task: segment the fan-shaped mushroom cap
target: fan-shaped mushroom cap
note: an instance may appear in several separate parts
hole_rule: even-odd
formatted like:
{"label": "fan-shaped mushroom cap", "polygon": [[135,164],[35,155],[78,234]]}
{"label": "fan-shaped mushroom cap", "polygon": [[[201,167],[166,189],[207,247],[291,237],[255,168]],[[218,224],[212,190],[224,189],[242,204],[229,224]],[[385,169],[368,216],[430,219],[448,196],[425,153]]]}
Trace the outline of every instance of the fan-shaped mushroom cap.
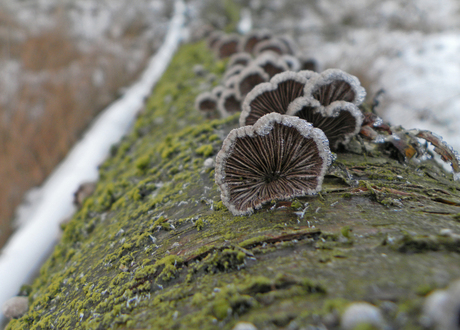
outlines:
{"label": "fan-shaped mushroom cap", "polygon": [[210,49],[213,49],[217,43],[225,34],[223,31],[219,31],[217,30],[212,32],[211,32],[209,36],[207,38],[207,44]]}
{"label": "fan-shaped mushroom cap", "polygon": [[305,87],[305,96],[310,96],[318,100],[323,106],[327,106],[335,101],[345,101],[350,102],[358,106],[362,103],[365,97],[366,93],[364,89],[360,84],[358,78],[343,71],[338,69],[329,69],[324,71],[316,77],[310,80]]}
{"label": "fan-shaped mushroom cap", "polygon": [[226,88],[224,86],[220,85],[219,85],[215,87],[214,87],[212,91],[212,94],[217,98],[219,98],[223,92],[224,92]]}
{"label": "fan-shaped mushroom cap", "polygon": [[237,98],[234,90],[232,89],[226,89],[220,96],[218,101],[217,108],[222,116],[223,117],[227,117],[227,116],[237,112],[241,111],[241,103]]}
{"label": "fan-shaped mushroom cap", "polygon": [[282,36],[278,36],[275,38],[279,40],[285,45],[287,52],[287,54],[294,55],[297,51],[297,47],[295,42],[290,36],[286,35],[280,35]]}
{"label": "fan-shaped mushroom cap", "polygon": [[240,74],[229,77],[227,80],[224,81],[224,85],[226,89],[232,89],[236,88],[237,85],[239,81],[239,75]]}
{"label": "fan-shaped mushroom cap", "polygon": [[297,98],[303,95],[304,87],[307,81],[306,78],[299,74],[291,71],[287,71],[274,76],[269,82],[260,84],[253,89],[246,97],[243,102],[242,111],[240,118],[240,126],[252,125],[260,118],[268,113],[275,112],[285,114],[290,103]]}
{"label": "fan-shaped mushroom cap", "polygon": [[252,57],[251,54],[244,52],[239,52],[234,54],[230,57],[230,58],[227,64],[227,68],[231,67],[235,65],[240,65],[247,66],[252,61]]}
{"label": "fan-shaped mushroom cap", "polygon": [[224,74],[223,78],[222,79],[224,82],[230,78],[230,77],[235,76],[245,69],[245,66],[241,65],[238,64],[228,68]]}
{"label": "fan-shaped mushroom cap", "polygon": [[308,57],[301,56],[300,55],[299,60],[301,64],[301,69],[304,70],[308,70],[318,72],[318,64],[316,60],[312,58]]}
{"label": "fan-shaped mushroom cap", "polygon": [[299,60],[294,56],[289,54],[285,54],[281,56],[281,58],[287,65],[290,71],[298,71],[301,69],[301,65]]}
{"label": "fan-shaped mushroom cap", "polygon": [[328,138],[331,150],[337,150],[339,143],[346,144],[353,136],[359,133],[363,119],[363,114],[354,104],[343,101],[335,101],[326,107],[320,106],[319,101],[308,97],[300,97],[295,100],[289,105],[287,113],[289,115],[296,116],[309,122],[314,126],[322,130]]}
{"label": "fan-shaped mushroom cap", "polygon": [[253,52],[256,56],[261,54],[262,53],[267,51],[271,51],[276,53],[280,55],[284,54],[288,54],[288,51],[286,45],[281,41],[277,39],[270,39],[259,42],[256,46],[255,45]]}
{"label": "fan-shaped mushroom cap", "polygon": [[264,69],[265,72],[267,72],[270,78],[274,76],[279,73],[290,70],[285,61],[280,58],[276,53],[270,52],[267,51],[261,54],[256,58],[252,61],[251,65],[255,65],[259,66]]}
{"label": "fan-shaped mushroom cap", "polygon": [[255,45],[264,40],[270,39],[272,37],[272,33],[270,31],[266,30],[256,30],[249,33],[241,39],[239,46],[239,51],[243,52],[252,53],[255,46]]}
{"label": "fan-shaped mushroom cap", "polygon": [[220,59],[226,58],[238,52],[238,44],[240,40],[239,36],[235,34],[230,34],[228,35],[222,36],[219,40],[215,45],[214,48],[217,55]]}
{"label": "fan-shaped mushroom cap", "polygon": [[197,96],[195,100],[195,108],[200,111],[209,113],[217,109],[217,101],[218,101],[216,97],[213,93],[209,92],[204,92]]}
{"label": "fan-shaped mushroom cap", "polygon": [[225,140],[222,148],[216,158],[215,181],[220,186],[222,201],[233,215],[242,215],[249,214],[261,207],[264,202],[276,199],[286,199],[298,196],[311,195],[320,191],[325,173],[332,160],[332,155],[329,148],[327,139],[323,132],[300,118],[274,113],[263,116],[254,126],[247,126],[232,130]]}
{"label": "fan-shaped mushroom cap", "polygon": [[261,67],[257,66],[250,65],[243,70],[237,77],[237,82],[235,87],[237,98],[241,100],[256,86],[261,83],[268,81],[270,79],[269,76]]}

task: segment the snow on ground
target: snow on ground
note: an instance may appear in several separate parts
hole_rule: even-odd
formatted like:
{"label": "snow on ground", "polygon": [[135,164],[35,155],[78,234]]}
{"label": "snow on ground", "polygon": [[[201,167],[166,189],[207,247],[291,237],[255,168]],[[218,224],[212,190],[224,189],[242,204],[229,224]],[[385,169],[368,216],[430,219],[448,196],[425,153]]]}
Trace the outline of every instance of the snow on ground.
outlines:
{"label": "snow on ground", "polygon": [[0,305],[18,292],[20,287],[39,267],[54,245],[59,232],[59,223],[73,212],[73,194],[81,183],[97,179],[98,174],[97,167],[104,159],[109,152],[111,146],[119,141],[129,128],[136,114],[143,105],[144,98],[148,96],[153,86],[161,76],[167,66],[183,35],[183,27],[185,16],[185,6],[181,0],[176,0],[175,13],[163,45],[149,63],[140,80],[128,89],[123,97],[111,105],[99,116],[80,142],[73,149],[40,189],[40,205],[36,206],[35,211],[31,219],[14,234],[2,251],[0,262]]}

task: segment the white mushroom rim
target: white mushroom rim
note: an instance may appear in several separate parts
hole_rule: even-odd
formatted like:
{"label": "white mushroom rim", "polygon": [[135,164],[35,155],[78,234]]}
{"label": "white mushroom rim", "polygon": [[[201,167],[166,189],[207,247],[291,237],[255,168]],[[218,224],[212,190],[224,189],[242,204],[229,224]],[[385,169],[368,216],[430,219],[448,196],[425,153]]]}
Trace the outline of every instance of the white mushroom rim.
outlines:
{"label": "white mushroom rim", "polygon": [[262,207],[263,203],[276,199],[283,200],[298,196],[313,195],[320,191],[326,171],[333,159],[326,136],[320,129],[315,128],[309,123],[297,117],[282,115],[278,113],[271,113],[261,117],[253,126],[246,126],[232,130],[223,143],[222,148],[216,158],[216,170],[215,179],[220,188],[222,201],[233,215],[247,215]]}
{"label": "white mushroom rim", "polygon": [[311,78],[305,86],[304,95],[312,97],[319,100],[322,105],[326,106],[335,101],[345,101],[350,102],[358,106],[362,103],[366,95],[366,90],[362,87],[358,78],[343,71],[338,69],[329,69],[320,73],[318,76]]}
{"label": "white mushroom rim", "polygon": [[338,143],[347,144],[351,138],[359,133],[363,120],[364,116],[357,106],[352,103],[343,101],[335,101],[326,107],[321,106],[318,101],[310,97],[299,97],[290,103],[286,114],[299,117],[313,124],[313,126],[321,129],[329,139],[331,150],[338,149]]}
{"label": "white mushroom rim", "polygon": [[[267,113],[274,112],[285,114],[287,111],[289,103],[291,102],[303,94],[304,87],[307,82],[307,78],[303,75],[292,71],[287,71],[278,74],[272,77],[269,82],[259,84],[248,93],[245,98],[242,105],[242,112],[239,121],[240,126],[245,126],[249,124],[253,124],[257,119]],[[270,96],[264,97],[264,94],[274,92],[278,90],[280,84],[288,82],[289,81],[300,84],[300,88],[297,93],[289,92],[288,95],[284,95],[279,100],[274,96]],[[258,110],[253,107],[253,103],[256,99],[260,99],[262,103]],[[289,102],[283,106],[283,101],[286,103],[286,99]],[[256,117],[250,119],[249,117]],[[285,109],[280,109],[281,107]]]}

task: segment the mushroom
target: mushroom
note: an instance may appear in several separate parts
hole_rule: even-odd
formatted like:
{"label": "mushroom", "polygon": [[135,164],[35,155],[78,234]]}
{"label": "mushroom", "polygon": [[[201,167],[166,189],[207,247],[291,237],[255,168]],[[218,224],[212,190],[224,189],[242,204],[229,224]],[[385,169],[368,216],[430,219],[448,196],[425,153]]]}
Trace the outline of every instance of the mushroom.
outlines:
{"label": "mushroom", "polygon": [[221,85],[219,85],[215,87],[212,90],[212,94],[217,98],[219,98],[221,94],[222,94],[225,89],[225,87]]}
{"label": "mushroom", "polygon": [[238,52],[238,44],[240,41],[240,37],[236,34],[230,34],[228,35],[222,36],[215,45],[214,47],[213,47],[217,55],[220,59],[226,58]]}
{"label": "mushroom", "polygon": [[264,52],[255,59],[250,64],[259,66],[268,74],[270,78],[281,72],[288,71],[289,67],[284,60],[279,57],[276,53],[270,52]]}
{"label": "mushroom", "polygon": [[325,107],[320,106],[319,101],[308,97],[299,97],[290,104],[287,111],[288,115],[296,116],[309,122],[314,126],[322,130],[328,138],[331,150],[337,150],[339,143],[347,144],[351,137],[359,133],[363,119],[363,114],[354,104],[343,101],[336,101]]}
{"label": "mushroom", "polygon": [[234,90],[232,89],[226,89],[221,95],[218,101],[217,108],[222,116],[222,117],[226,117],[231,114],[241,111],[241,103],[237,98]]}
{"label": "mushroom", "polygon": [[350,102],[358,106],[362,103],[366,94],[365,90],[360,84],[358,78],[343,71],[338,69],[329,69],[324,71],[317,76],[309,80],[304,91],[305,96],[310,96],[318,100],[323,106],[327,106],[333,102],[342,100],[345,101]]}
{"label": "mushroom", "polygon": [[287,52],[287,54],[293,55],[296,53],[297,49],[297,47],[295,41],[290,36],[286,35],[282,35],[280,36],[275,37],[285,45]]}
{"label": "mushroom", "polygon": [[235,89],[239,81],[239,75],[240,74],[229,77],[227,80],[224,81],[224,85],[226,89]]}
{"label": "mushroom", "polygon": [[249,33],[241,39],[239,46],[239,51],[242,52],[252,53],[254,49],[255,45],[262,41],[270,39],[272,37],[272,33],[267,30],[256,30],[258,31],[253,31]]}
{"label": "mushroom", "polygon": [[220,188],[223,203],[233,215],[240,215],[251,214],[255,209],[259,209],[264,202],[276,199],[287,199],[298,196],[312,195],[320,191],[326,170],[331,163],[332,158],[327,139],[323,132],[300,118],[276,113],[271,113],[262,117],[252,126],[242,127],[232,130],[224,141],[223,146],[216,158],[216,169],[215,179]]}
{"label": "mushroom", "polygon": [[240,64],[241,65],[246,66],[252,61],[252,57],[251,54],[244,52],[240,52],[233,54],[230,58],[227,64],[227,68]]}
{"label": "mushroom", "polygon": [[211,32],[209,36],[207,38],[207,44],[210,49],[213,49],[217,43],[225,34],[224,32],[216,30],[216,31]]}
{"label": "mushroom", "polygon": [[235,76],[238,74],[243,70],[244,70],[245,66],[238,64],[228,68],[224,74],[223,78],[222,78],[224,82],[227,81],[230,77]]}
{"label": "mushroom", "polygon": [[268,82],[257,85],[246,97],[243,102],[242,111],[240,118],[240,126],[252,125],[261,117],[268,113],[275,112],[285,114],[290,103],[297,98],[303,95],[303,92],[307,79],[300,74],[291,71],[287,71],[276,75]]}
{"label": "mushroom", "polygon": [[260,42],[254,47],[253,54],[258,55],[262,53],[267,51],[271,51],[276,53],[280,55],[284,54],[288,54],[289,52],[284,42],[281,41],[277,39],[269,39]]}
{"label": "mushroom", "polygon": [[281,56],[281,58],[287,65],[290,71],[299,71],[301,68],[301,64],[297,57],[287,54],[285,54]]}
{"label": "mushroom", "polygon": [[195,100],[195,108],[200,111],[207,113],[210,113],[217,109],[217,99],[215,95],[211,92],[204,92],[200,94],[199,94]]}
{"label": "mushroom", "polygon": [[236,91],[236,95],[239,100],[241,100],[256,86],[261,83],[265,82],[269,80],[269,76],[260,66],[250,65],[241,72],[237,77],[237,83],[235,87]]}

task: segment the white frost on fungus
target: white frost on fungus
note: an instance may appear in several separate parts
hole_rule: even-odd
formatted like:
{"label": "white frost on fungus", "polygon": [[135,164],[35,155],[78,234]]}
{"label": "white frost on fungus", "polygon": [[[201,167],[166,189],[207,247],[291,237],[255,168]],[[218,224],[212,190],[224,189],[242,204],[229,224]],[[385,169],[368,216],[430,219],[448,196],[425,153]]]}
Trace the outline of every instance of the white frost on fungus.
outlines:
{"label": "white frost on fungus", "polygon": [[259,66],[264,69],[264,71],[268,73],[270,77],[272,77],[277,74],[289,70],[289,67],[285,61],[277,54],[271,51],[268,51],[261,54],[254,59],[251,63],[251,65],[255,65]]}
{"label": "white frost on fungus", "polygon": [[219,98],[221,94],[225,91],[226,88],[224,86],[220,85],[217,86],[212,89],[212,94],[217,98]]}
{"label": "white frost on fungus", "polygon": [[316,72],[309,70],[302,70],[297,73],[303,76],[308,80],[309,80],[318,76],[320,75]]}
{"label": "white frost on fungus", "polygon": [[336,101],[325,107],[321,106],[318,100],[308,97],[300,97],[290,103],[286,115],[297,116],[310,122],[314,126],[323,130],[330,141],[331,150],[337,149],[339,143],[347,144],[351,138],[359,133],[364,117],[362,113],[357,106],[352,103],[343,101]]}
{"label": "white frost on fungus", "polygon": [[20,296],[16,296],[9,299],[4,303],[2,307],[2,311],[4,315],[5,316],[10,319],[14,319],[18,318],[22,316],[27,312],[28,308],[28,297]]}
{"label": "white frost on fungus", "polygon": [[217,97],[211,92],[203,92],[196,97],[195,102],[195,108],[200,111],[205,112],[210,112],[216,110],[217,106]]}
{"label": "white frost on fungus", "polygon": [[290,71],[294,71],[296,72],[300,70],[301,68],[301,64],[299,60],[295,56],[287,54],[285,54],[280,57],[287,65]]}
{"label": "white frost on fungus", "polygon": [[[215,179],[220,189],[222,201],[232,214],[236,216],[250,214],[261,207],[263,203],[273,199],[273,195],[277,199],[287,199],[298,196],[313,195],[320,191],[325,174],[333,159],[326,136],[320,129],[315,128],[309,123],[297,117],[282,115],[278,113],[271,113],[262,117],[253,126],[245,126],[232,130],[224,141],[223,145],[216,158]],[[239,209],[234,203],[231,188],[229,185],[226,172],[227,162],[234,157],[234,150],[239,139],[256,138],[270,134],[276,123],[283,126],[295,128],[302,137],[309,140],[316,145],[318,162],[320,159],[319,168],[316,170],[318,175],[313,178],[312,182],[316,182],[315,187],[306,189],[295,187],[292,194],[288,194],[280,190],[270,196],[262,197],[258,194],[256,194],[258,201]],[[280,146],[273,146],[274,150],[279,150],[285,148],[295,148],[295,145],[284,145],[285,136],[279,142]],[[253,159],[273,161],[273,158],[258,157],[255,154]],[[311,174],[306,174],[312,165],[304,167],[306,172],[304,178],[311,178]],[[247,170],[248,165],[242,164],[242,171]],[[259,150],[265,152],[270,149]],[[243,158],[251,155],[242,155]],[[301,174],[299,174],[295,177],[298,179]],[[256,147],[255,151],[259,151]],[[308,151],[314,150],[310,148]]]}
{"label": "white frost on fungus", "polygon": [[[292,81],[300,84],[304,86],[307,82],[307,79],[301,74],[291,71],[287,71],[276,75],[268,82],[260,84],[253,88],[251,92],[248,93],[243,102],[242,107],[242,112],[239,120],[240,126],[245,126],[254,122],[259,118],[268,113],[275,112],[285,114],[288,109],[288,104],[303,94],[303,86],[300,91],[301,95],[283,95],[282,98],[288,102],[286,105],[278,104],[267,104],[275,98],[269,97],[260,104],[265,105],[257,109],[254,105],[255,102],[260,101],[264,98],[264,94],[274,92],[279,88],[279,84],[289,81]],[[248,118],[254,116],[255,112],[257,112],[257,119],[253,120]],[[252,121],[249,124],[248,121]]]}
{"label": "white frost on fungus", "polygon": [[238,52],[238,45],[240,41],[240,36],[236,34],[229,34],[221,37],[219,39],[215,44],[213,48],[217,56],[221,59],[229,57],[234,54]]}
{"label": "white frost on fungus", "polygon": [[253,53],[256,57],[264,52],[269,51],[271,51],[281,55],[290,53],[285,43],[277,39],[269,39],[259,42],[254,48]]}
{"label": "white frost on fungus", "polygon": [[244,70],[245,66],[240,64],[238,64],[228,68],[224,74],[222,79],[224,82],[228,80],[230,78],[237,75],[243,70]]}
{"label": "white frost on fungus", "polygon": [[237,99],[236,95],[235,90],[231,89],[226,89],[220,96],[218,101],[217,108],[222,117],[225,118],[232,114],[237,113],[235,112],[241,111],[241,104],[239,100]]}
{"label": "white frost on fungus", "polygon": [[235,79],[237,80],[235,87],[236,95],[239,100],[242,100],[247,94],[249,92],[257,85],[270,79],[269,75],[261,68],[262,67],[250,65],[237,75]]}
{"label": "white frost on fungus", "polygon": [[[335,101],[339,101],[341,100],[350,102],[358,106],[362,103],[366,95],[365,89],[361,86],[358,78],[343,71],[338,69],[329,69],[324,71],[317,76],[310,79],[306,85],[304,92],[305,96],[311,96],[318,99],[317,93],[323,94],[321,95],[324,100],[319,100],[322,105],[326,106]],[[343,96],[345,85],[351,91],[353,95],[348,95],[348,92],[345,99]],[[334,87],[333,84],[340,84],[339,87]],[[322,89],[327,89],[322,93],[318,92]],[[344,85],[339,83],[344,81]]]}
{"label": "white frost on fungus", "polygon": [[227,64],[227,68],[233,67],[235,65],[240,65],[247,66],[252,60],[252,55],[246,52],[239,52],[234,54],[230,57],[230,58]]}
{"label": "white frost on fungus", "polygon": [[240,43],[237,49],[241,52],[253,53],[254,47],[261,41],[270,39],[272,37],[272,33],[268,30],[254,30],[241,38]]}
{"label": "white frost on fungus", "polygon": [[379,309],[375,306],[364,302],[359,303],[353,303],[349,305],[341,317],[341,328],[344,330],[352,330],[359,326],[364,324],[371,325],[378,329],[382,329],[385,324],[381,313]]}

